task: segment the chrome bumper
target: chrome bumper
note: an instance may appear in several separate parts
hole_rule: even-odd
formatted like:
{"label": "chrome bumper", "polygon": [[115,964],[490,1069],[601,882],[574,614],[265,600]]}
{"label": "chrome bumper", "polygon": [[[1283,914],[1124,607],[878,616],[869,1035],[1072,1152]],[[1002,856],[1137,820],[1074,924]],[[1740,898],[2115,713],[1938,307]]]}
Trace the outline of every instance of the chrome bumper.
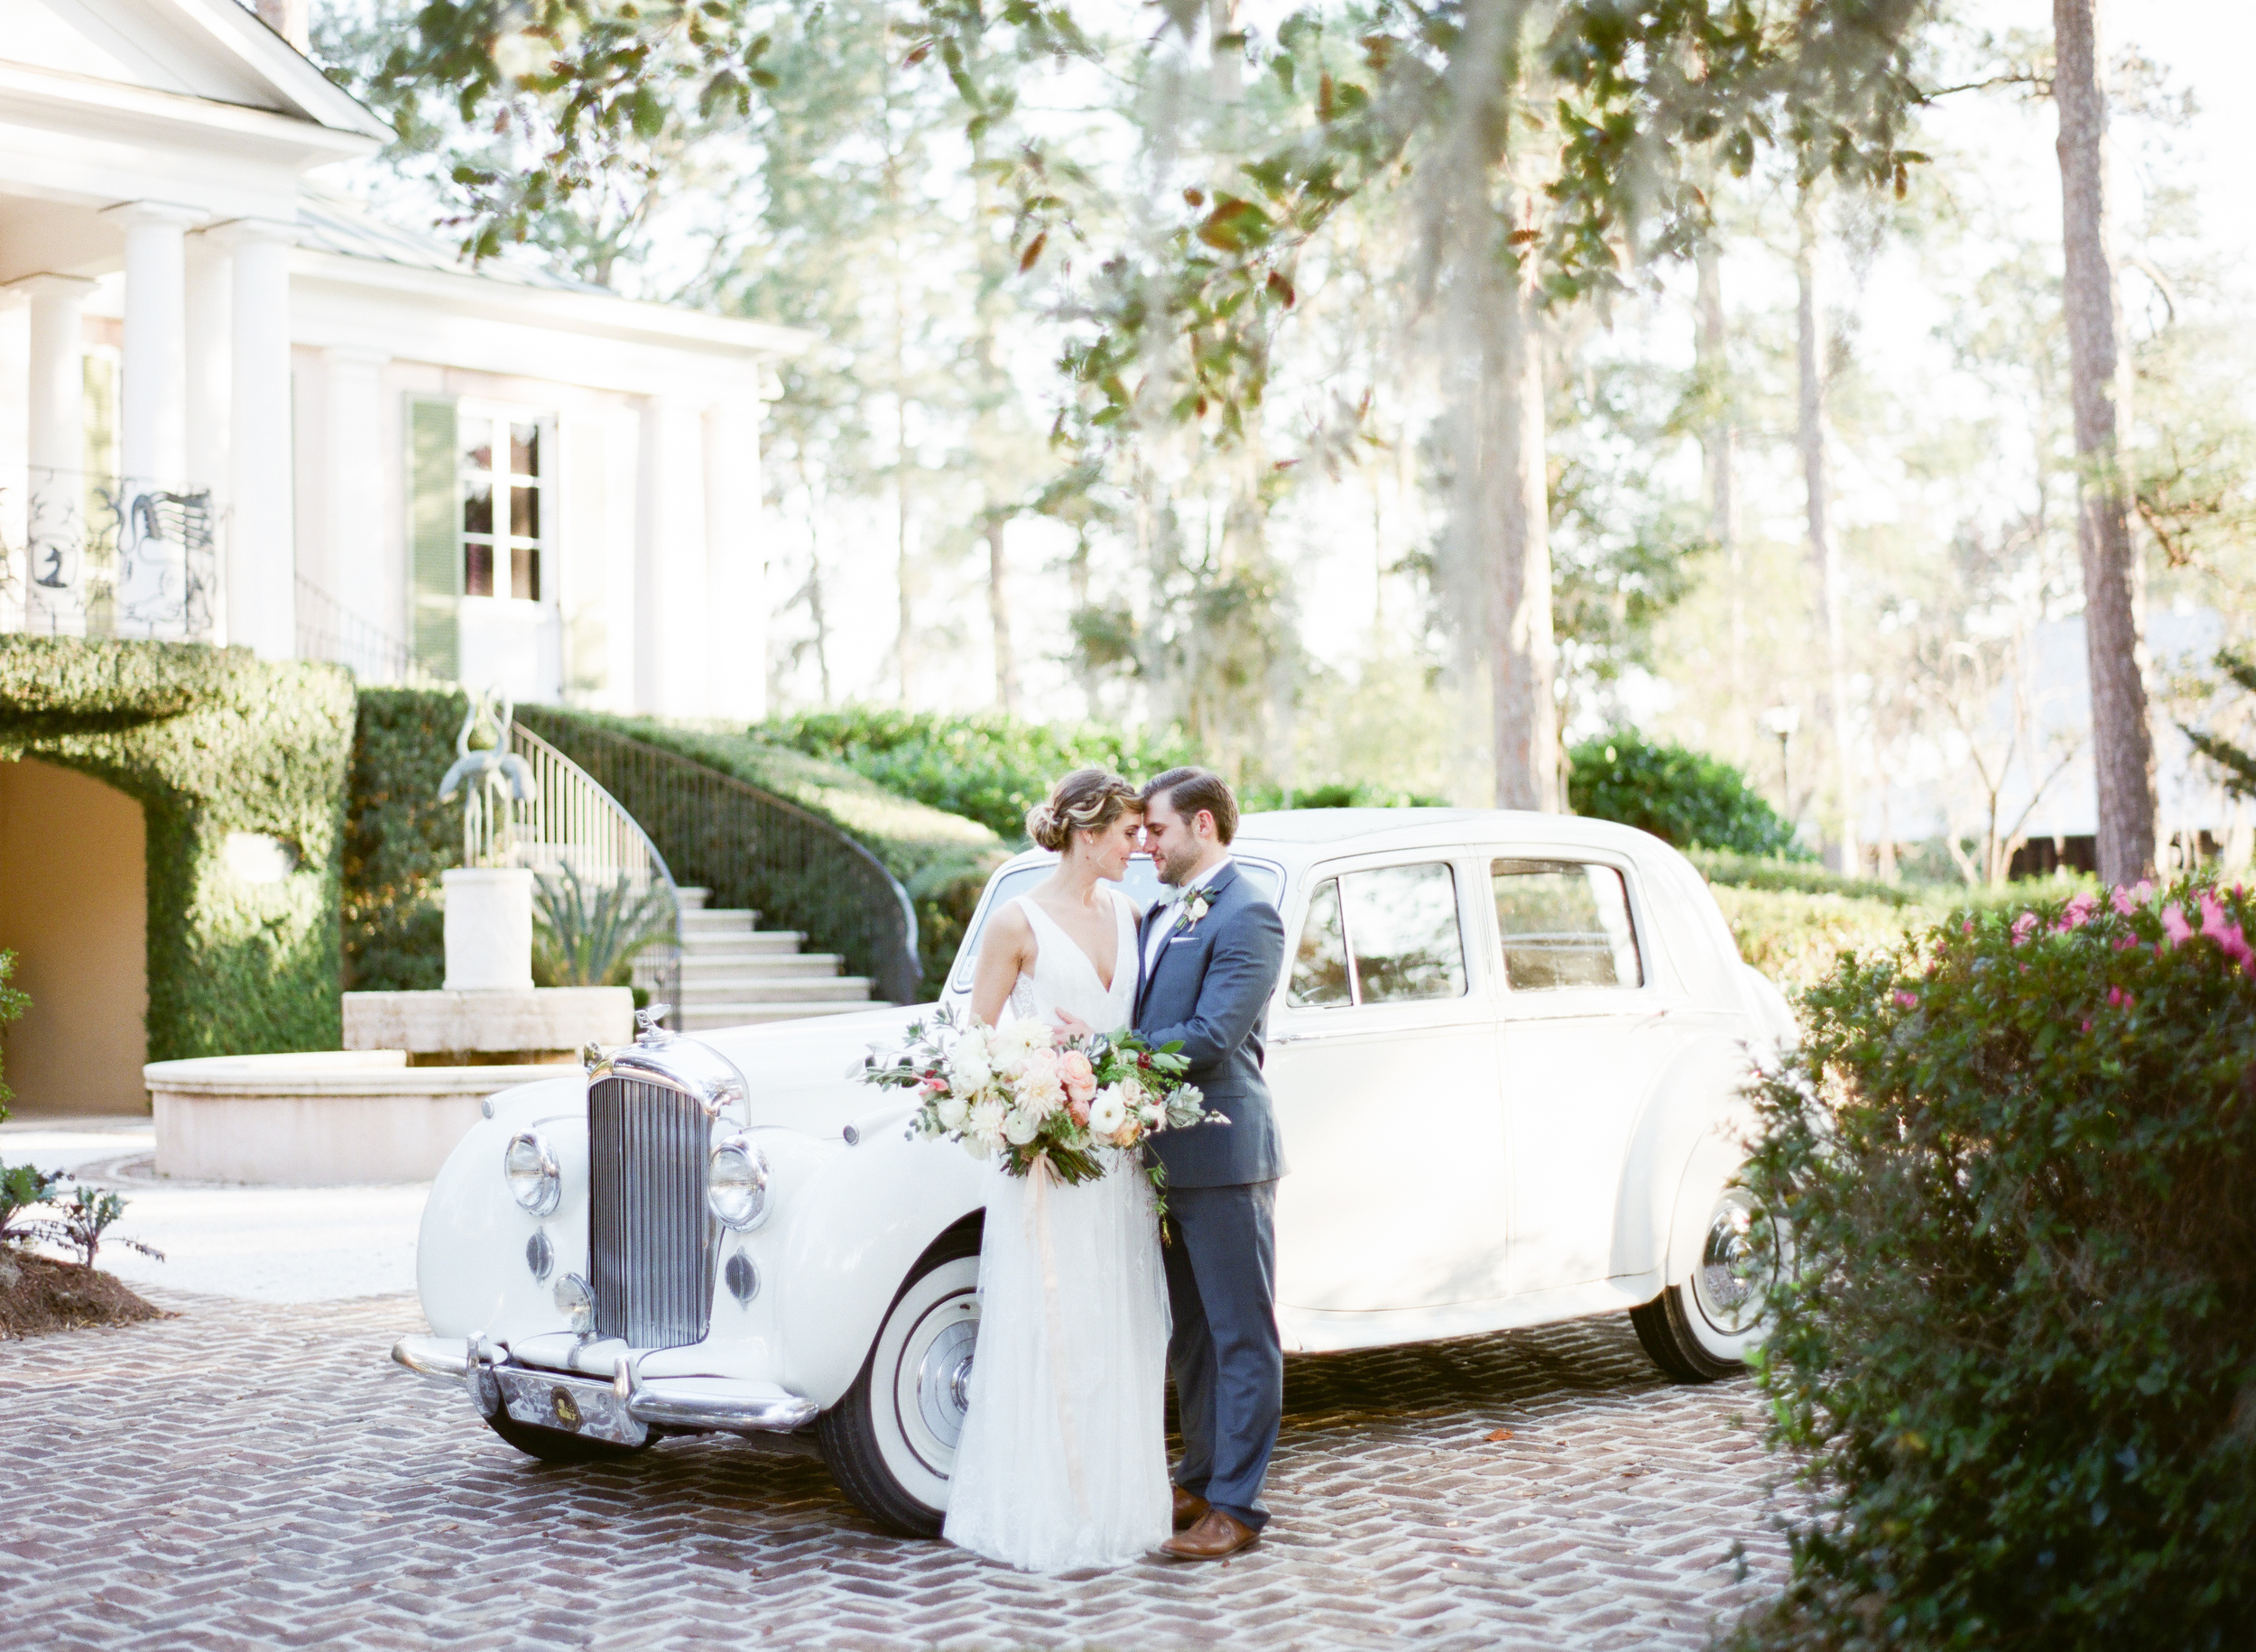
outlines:
{"label": "chrome bumper", "polygon": [[[505,1348],[486,1339],[449,1339],[409,1334],[393,1345],[393,1359],[421,1376],[463,1381],[482,1417],[506,1408],[522,1421],[640,1444],[638,1428],[659,1427],[754,1435],[792,1432],[813,1421],[821,1408],[813,1401],[792,1394],[772,1382],[709,1376],[641,1378],[633,1358],[622,1355],[610,1382],[515,1361]],[[575,1398],[573,1406],[559,1409],[551,1403],[558,1390]],[[575,1410],[586,1422],[568,1425],[563,1417]]]}

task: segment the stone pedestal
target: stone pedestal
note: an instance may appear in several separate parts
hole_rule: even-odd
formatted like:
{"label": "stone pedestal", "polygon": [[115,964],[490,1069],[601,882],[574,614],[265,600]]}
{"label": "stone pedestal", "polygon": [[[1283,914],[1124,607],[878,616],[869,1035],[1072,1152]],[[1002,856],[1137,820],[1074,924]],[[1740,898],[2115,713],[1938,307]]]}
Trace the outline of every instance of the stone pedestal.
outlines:
{"label": "stone pedestal", "polygon": [[533,991],[531,966],[532,934],[532,872],[523,868],[465,868],[443,872],[445,974],[444,987],[449,992]]}
{"label": "stone pedestal", "polygon": [[489,1066],[573,1058],[588,1041],[612,1046],[627,1043],[634,1037],[633,993],[624,986],[473,991],[352,992],[342,995],[344,1042],[347,1051],[403,1051],[409,1066]]}

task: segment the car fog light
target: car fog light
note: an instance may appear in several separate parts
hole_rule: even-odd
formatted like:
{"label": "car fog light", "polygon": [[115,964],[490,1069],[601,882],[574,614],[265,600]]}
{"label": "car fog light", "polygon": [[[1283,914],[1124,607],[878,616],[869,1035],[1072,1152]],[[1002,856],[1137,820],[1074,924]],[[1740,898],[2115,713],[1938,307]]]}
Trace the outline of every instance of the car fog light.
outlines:
{"label": "car fog light", "polygon": [[759,1287],[758,1274],[751,1260],[740,1251],[730,1257],[724,1269],[724,1279],[729,1292],[741,1304],[748,1304],[757,1293]]}
{"label": "car fog light", "polygon": [[537,1217],[553,1214],[560,1200],[560,1173],[556,1158],[542,1138],[534,1131],[523,1131],[513,1136],[504,1151],[504,1171],[513,1197],[523,1210]]}
{"label": "car fog light", "polygon": [[559,1279],[553,1291],[553,1299],[558,1311],[566,1316],[572,1333],[584,1335],[595,1329],[596,1303],[594,1291],[587,1280],[576,1274],[568,1274]]}
{"label": "car fog light", "polygon": [[766,1219],[770,1209],[770,1169],[763,1151],[747,1138],[740,1134],[724,1140],[712,1153],[708,1167],[708,1205],[715,1217],[732,1231],[745,1232],[760,1226]]}
{"label": "car fog light", "polygon": [[552,1268],[554,1260],[554,1248],[544,1230],[540,1230],[528,1241],[525,1256],[528,1268],[536,1282],[546,1280]]}

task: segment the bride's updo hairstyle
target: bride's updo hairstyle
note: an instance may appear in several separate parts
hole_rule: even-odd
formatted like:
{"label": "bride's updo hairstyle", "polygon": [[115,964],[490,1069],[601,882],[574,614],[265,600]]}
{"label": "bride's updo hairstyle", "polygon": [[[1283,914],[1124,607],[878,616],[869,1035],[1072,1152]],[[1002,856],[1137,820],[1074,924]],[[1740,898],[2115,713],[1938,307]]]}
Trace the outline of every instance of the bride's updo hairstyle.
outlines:
{"label": "bride's updo hairstyle", "polygon": [[1025,819],[1029,836],[1037,846],[1056,853],[1065,853],[1076,830],[1106,830],[1124,814],[1142,811],[1137,788],[1118,775],[1095,767],[1070,772],[1056,783],[1047,800],[1030,809]]}

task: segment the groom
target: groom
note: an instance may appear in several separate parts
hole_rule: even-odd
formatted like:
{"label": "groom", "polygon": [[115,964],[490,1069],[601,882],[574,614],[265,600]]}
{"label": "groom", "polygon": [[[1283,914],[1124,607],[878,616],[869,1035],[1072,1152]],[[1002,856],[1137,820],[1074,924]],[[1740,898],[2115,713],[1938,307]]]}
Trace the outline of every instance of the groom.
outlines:
{"label": "groom", "polygon": [[1179,1041],[1207,1107],[1228,1120],[1158,1133],[1150,1149],[1166,1168],[1165,1195],[1173,1241],[1163,1252],[1174,1324],[1170,1347],[1185,1454],[1174,1477],[1174,1537],[1162,1551],[1181,1560],[1219,1560],[1253,1545],[1270,1517],[1259,1496],[1281,1423],[1283,1367],[1274,1306],[1273,1213],[1276,1181],[1287,1170],[1262,1069],[1264,1017],[1284,959],[1281,919],[1227,854],[1239,813],[1227,784],[1205,769],[1176,768],[1143,786],[1145,844],[1170,895],[1144,917],[1134,1029],[1156,1047]]}

